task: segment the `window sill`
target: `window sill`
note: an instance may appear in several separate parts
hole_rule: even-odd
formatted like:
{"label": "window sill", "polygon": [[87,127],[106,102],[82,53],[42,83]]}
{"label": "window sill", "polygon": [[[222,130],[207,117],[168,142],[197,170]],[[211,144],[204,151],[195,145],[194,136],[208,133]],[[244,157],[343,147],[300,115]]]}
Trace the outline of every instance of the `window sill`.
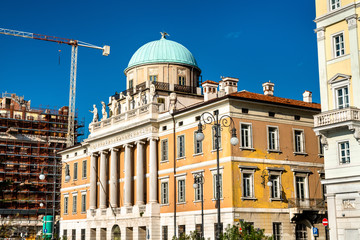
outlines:
{"label": "window sill", "polygon": [[86,214],[86,212],[81,212],[81,214]]}
{"label": "window sill", "polygon": [[255,151],[255,149],[250,147],[239,147],[241,151],[245,151],[243,150],[247,151],[245,150],[250,151]]}
{"label": "window sill", "polygon": [[185,205],[187,203],[185,202],[178,202],[177,205]]}
{"label": "window sill", "polygon": [[258,199],[254,197],[241,197],[241,200],[250,200],[255,201]]}
{"label": "window sill", "polygon": [[324,156],[324,154],[318,154],[319,157],[323,158]]}
{"label": "window sill", "polygon": [[184,157],[179,157],[175,159],[177,160],[182,160],[186,159],[185,155]]}
{"label": "window sill", "polygon": [[[217,201],[217,199],[213,198],[212,197],[212,201]],[[220,199],[220,200],[224,200],[222,196]]]}
{"label": "window sill", "polygon": [[277,201],[281,201],[282,203],[283,199],[279,198],[270,198],[270,202]]}
{"label": "window sill", "polygon": [[193,203],[201,203],[203,201],[201,200],[194,200]]}
{"label": "window sill", "polygon": [[78,213],[76,212],[72,212],[73,215],[76,215]]}
{"label": "window sill", "polygon": [[88,178],[86,177],[82,177],[82,180],[86,180]]}
{"label": "window sill", "polygon": [[193,154],[193,157],[199,156],[203,156],[203,152],[199,153],[197,153]]}
{"label": "window sill", "polygon": [[309,155],[305,152],[293,152],[294,155],[296,156],[297,155],[301,155],[305,156]]}
{"label": "window sill", "polygon": [[163,207],[168,206],[171,204],[167,203],[163,203],[165,204],[160,204],[160,208],[161,207],[165,206]]}
{"label": "window sill", "polygon": [[[218,150],[214,149],[210,151],[212,152],[212,153],[217,151]],[[219,148],[219,151],[222,151],[222,148]]]}
{"label": "window sill", "polygon": [[279,153],[279,154],[283,152],[281,150],[273,149],[267,149],[267,152],[270,153]]}
{"label": "window sill", "polygon": [[160,161],[160,164],[165,163],[169,163],[169,160],[164,160]]}

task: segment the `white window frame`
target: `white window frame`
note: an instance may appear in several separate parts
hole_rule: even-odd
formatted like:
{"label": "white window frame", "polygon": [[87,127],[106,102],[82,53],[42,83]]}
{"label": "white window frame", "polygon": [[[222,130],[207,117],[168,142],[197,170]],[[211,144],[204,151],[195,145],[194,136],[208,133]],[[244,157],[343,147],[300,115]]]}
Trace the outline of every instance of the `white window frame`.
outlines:
{"label": "white window frame", "polygon": [[[338,159],[339,165],[347,165],[351,163],[351,156],[350,145],[350,141],[346,140],[342,141],[338,141],[337,143],[338,147]],[[347,159],[344,163],[342,160],[342,153],[344,150],[345,154],[345,158],[346,160],[348,157],[348,162]],[[341,147],[342,144],[346,144],[348,145],[343,151]]]}
{"label": "white window frame", "polygon": [[[332,50],[333,58],[339,58],[346,55],[345,48],[346,50],[345,43],[344,31],[342,31],[331,35],[332,46]],[[342,36],[342,44],[341,41],[339,44],[343,46],[343,48],[341,48],[338,50],[336,48],[337,43],[336,42],[336,38]],[[337,51],[341,51],[340,52],[340,55],[337,56]]]}
{"label": "white window frame", "polygon": [[[293,129],[293,140],[294,154],[306,154],[305,143],[305,133],[303,129]],[[299,143],[299,149],[297,149],[298,147],[297,147]],[[300,135],[297,135],[297,133],[300,133]]]}
{"label": "white window frame", "polygon": [[186,76],[182,75],[178,75],[178,85],[185,86],[186,84]]}
{"label": "white window frame", "polygon": [[87,177],[87,160],[83,160],[82,163],[82,179],[86,179]]}
{"label": "white window frame", "polygon": [[[299,201],[307,203],[309,202],[305,201],[309,199],[309,181],[308,179],[309,175],[311,172],[306,170],[292,169],[292,170],[294,173],[294,182],[295,198]],[[300,198],[299,194],[298,193],[298,184],[297,177],[301,177],[304,178],[304,198]]]}
{"label": "white window frame", "polygon": [[78,178],[78,162],[75,162],[73,165],[73,180],[77,180]]}
{"label": "white window frame", "polygon": [[[252,123],[247,123],[241,122],[240,125],[240,148],[243,149],[253,149],[253,140],[252,127]],[[245,146],[243,140],[243,126],[247,126],[247,136],[244,137],[247,139],[248,145]]]}
{"label": "white window frame", "polygon": [[76,194],[72,194],[72,201],[73,199],[72,204],[72,214],[76,214],[77,212],[77,192]]}
{"label": "white window frame", "polygon": [[[268,180],[272,182],[272,186],[270,188],[269,186],[270,196],[270,201],[277,201],[282,200],[282,188],[281,179],[282,171],[278,171],[268,170],[269,172]],[[276,195],[273,193],[277,193],[277,196],[273,196]],[[273,180],[276,179],[276,181]]]}
{"label": "white window frame", "polygon": [[[161,162],[167,162],[169,161],[168,156],[168,139],[166,138],[167,139],[162,139],[161,142]],[[166,142],[166,149],[164,149],[165,145]]]}
{"label": "white window frame", "polygon": [[[215,125],[213,125],[211,129],[212,133],[212,147],[213,151],[216,151],[215,135]],[[220,141],[218,142],[219,146],[219,150],[222,149],[222,143],[221,145],[222,139],[222,134],[221,127],[220,125],[218,129],[219,133],[218,132],[219,136],[220,137],[218,137]]]}
{"label": "white window frame", "polygon": [[64,215],[66,215],[70,212],[68,212],[69,202],[69,195],[64,195]]}
{"label": "white window frame", "polygon": [[[166,180],[161,180],[161,186],[160,191],[161,189],[161,205],[169,205],[169,181],[167,177]],[[167,186],[166,187],[166,188],[163,187]]]}
{"label": "white window frame", "polygon": [[[198,141],[196,138],[196,135],[198,131],[194,131],[194,155],[198,155],[203,153],[203,150],[202,141]],[[198,146],[199,144],[199,147]],[[198,150],[199,149],[199,152]]]}
{"label": "white window frame", "polygon": [[[177,154],[177,158],[180,159],[185,158],[185,135],[183,134],[178,136],[177,137],[177,150],[178,148]],[[181,143],[181,138],[183,138],[183,143]]]}
{"label": "white window frame", "polygon": [[341,0],[329,0],[329,7],[330,11],[333,11],[341,7]]}
{"label": "white window frame", "polygon": [[[274,240],[281,240],[282,238],[282,223],[280,222],[273,222],[273,234]],[[279,229],[275,229],[275,226],[279,226]],[[278,230],[280,232],[278,232],[274,230]],[[279,235],[276,234],[278,233]]]}
{"label": "white window frame", "polygon": [[[344,109],[349,107],[350,105],[350,98],[349,87],[347,86],[344,86],[336,88],[334,90],[336,109]],[[339,90],[341,90],[343,94],[342,98],[343,102],[343,106],[340,107],[339,100]],[[347,95],[344,94],[344,90],[347,89]],[[347,102],[345,101],[346,99],[347,97]]]}
{"label": "white window frame", "polygon": [[[258,167],[250,166],[239,166],[241,173],[241,199],[244,200],[256,200],[254,187],[255,189],[254,178],[255,172],[257,168]],[[249,196],[245,196],[245,192],[244,185],[245,184],[244,180],[244,176],[245,174],[248,175],[250,175],[249,182],[250,186],[249,190],[250,192]]]}
{"label": "white window frame", "polygon": [[[177,199],[177,203],[180,204],[186,203],[186,182],[185,175],[184,177],[178,178],[177,179],[177,192],[178,194]],[[180,183],[181,183],[183,182],[183,183],[181,186]]]}
{"label": "white window frame", "polygon": [[347,88],[348,90],[348,106],[343,107],[342,109],[349,107],[350,105],[350,81],[351,76],[339,73],[334,76],[328,81],[329,85],[330,85],[333,92],[333,105],[335,109],[341,109],[339,108],[338,97],[338,90],[343,88]]}
{"label": "white window frame", "polygon": [[158,81],[158,75],[152,74],[153,75],[149,75],[149,81],[153,83]]}
{"label": "white window frame", "polygon": [[[280,152],[280,139],[279,128],[278,126],[274,126],[268,125],[267,128],[267,151],[270,152]],[[275,143],[275,147],[274,148],[270,148],[270,129],[276,129],[275,134],[276,132],[275,140],[274,145]]]}
{"label": "white window frame", "polygon": [[[201,191],[203,187],[204,183],[203,181],[203,184],[199,184],[199,187],[194,189],[194,202],[200,202],[202,200],[201,197]],[[197,174],[201,174],[201,175],[203,178],[204,181],[204,177],[203,170],[201,171],[193,172],[193,175]],[[195,176],[193,176],[194,181],[195,180]]]}
{"label": "white window frame", "polygon": [[[212,201],[216,201],[216,184],[215,177],[217,174],[217,168],[212,168],[210,169],[212,176],[212,180],[213,192],[213,196]],[[219,173],[221,177],[220,180],[220,198],[222,201],[223,197],[223,171],[224,167],[222,166],[220,166]]]}
{"label": "white window frame", "polygon": [[81,195],[81,213],[86,213],[86,192],[82,192]]}

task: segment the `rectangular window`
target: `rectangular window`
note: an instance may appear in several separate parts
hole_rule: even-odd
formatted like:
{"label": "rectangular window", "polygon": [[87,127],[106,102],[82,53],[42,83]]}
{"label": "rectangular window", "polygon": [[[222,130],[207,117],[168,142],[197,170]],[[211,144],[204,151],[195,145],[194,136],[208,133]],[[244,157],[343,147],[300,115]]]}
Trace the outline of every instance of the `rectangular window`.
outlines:
{"label": "rectangular window", "polygon": [[279,150],[279,132],[277,127],[268,127],[268,150],[277,151]]}
{"label": "rectangular window", "polygon": [[81,240],[85,240],[86,239],[85,230],[86,229],[81,229]]}
{"label": "rectangular window", "polygon": [[344,87],[336,90],[337,103],[337,107],[340,109],[346,108],[349,107],[349,98],[348,87]]}
{"label": "rectangular window", "polygon": [[331,10],[336,10],[334,9],[340,8],[340,0],[330,0],[331,4]]}
{"label": "rectangular window", "polygon": [[61,239],[66,240],[67,240],[67,229],[64,229],[63,232],[63,238]]}
{"label": "rectangular window", "polygon": [[72,240],[76,240],[76,229],[72,229]]}
{"label": "rectangular window", "polygon": [[74,172],[73,175],[74,175],[73,179],[76,180],[77,180],[78,176],[77,171],[78,173],[78,163],[74,163],[73,172]]}
{"label": "rectangular window", "polygon": [[195,131],[194,134],[194,154],[198,154],[202,153],[202,141],[198,141],[196,138],[197,131]]}
{"label": "rectangular window", "polygon": [[178,228],[178,236],[181,237],[181,236],[186,234],[186,232],[185,225],[179,225]]}
{"label": "rectangular window", "polygon": [[282,230],[281,223],[274,222],[273,225],[273,239],[276,240],[281,240],[281,232]]}
{"label": "rectangular window", "polygon": [[166,139],[162,140],[161,141],[161,161],[168,161],[168,140]]}
{"label": "rectangular window", "polygon": [[202,233],[201,235],[202,231],[202,224],[196,224],[195,228],[196,234],[196,239],[202,239],[201,237]]}
{"label": "rectangular window", "polygon": [[185,84],[185,76],[178,76],[179,84],[180,85],[184,86]]}
{"label": "rectangular window", "polygon": [[[65,176],[69,175],[70,167],[69,163],[68,165],[67,163],[65,166]],[[67,182],[66,179],[65,182]]]}
{"label": "rectangular window", "polygon": [[340,164],[349,164],[350,162],[350,151],[349,142],[347,141],[345,142],[343,142],[339,143],[339,149],[340,157],[339,155],[340,160]]}
{"label": "rectangular window", "polygon": [[182,179],[178,180],[178,203],[184,203],[185,201],[185,179]]}
{"label": "rectangular window", "polygon": [[334,53],[334,57],[339,57],[344,55],[345,54],[344,43],[343,33],[333,36],[333,41]]}
{"label": "rectangular window", "polygon": [[129,89],[132,88],[133,88],[133,80],[129,80]]}
{"label": "rectangular window", "polygon": [[[217,239],[218,233],[218,224],[216,223],[214,223],[214,239]],[[222,234],[223,230],[223,223],[220,223],[220,233],[218,234]]]}
{"label": "rectangular window", "polygon": [[64,214],[68,214],[68,196],[67,196],[65,197],[64,198]]}
{"label": "rectangular window", "polygon": [[305,198],[305,177],[296,176],[296,189],[297,199],[302,200],[306,199]]}
{"label": "rectangular window", "polygon": [[159,76],[155,75],[150,75],[149,78],[150,82],[157,82],[157,77]]}
{"label": "rectangular window", "polygon": [[72,213],[76,213],[77,211],[77,195],[76,195],[74,196],[73,197],[73,204],[72,209],[73,207],[72,211],[73,209]]}
{"label": "rectangular window", "polygon": [[178,154],[178,158],[186,157],[185,156],[185,136],[183,135],[179,136],[177,138],[178,142],[177,140]]}
{"label": "rectangular window", "polygon": [[162,240],[168,240],[168,226],[162,226]]}
{"label": "rectangular window", "polygon": [[245,198],[249,198],[253,197],[253,174],[249,173],[243,173],[243,197]]}
{"label": "rectangular window", "polygon": [[252,148],[252,131],[251,124],[241,124],[240,129],[241,127],[240,134],[241,134],[240,139],[241,139],[240,146],[244,148]]}
{"label": "rectangular window", "polygon": [[296,153],[303,153],[305,152],[304,143],[304,132],[301,130],[295,130],[294,133],[294,139],[295,149],[294,149]]}
{"label": "rectangular window", "polygon": [[[216,199],[217,199],[217,183],[218,177],[217,179],[217,174],[213,174],[213,198]],[[222,198],[222,175],[220,172],[219,177],[220,193],[220,198]]]}
{"label": "rectangular window", "polygon": [[87,160],[84,160],[82,163],[82,178],[87,178]]}
{"label": "rectangular window", "polygon": [[86,212],[86,194],[82,194],[81,197],[81,212],[84,213]]}
{"label": "rectangular window", "polygon": [[215,150],[217,149],[217,145],[218,146],[220,150],[221,148],[221,130],[220,126],[218,126],[214,125],[212,128],[212,134],[213,144],[212,142],[213,146],[212,145],[214,151]]}
{"label": "rectangular window", "polygon": [[270,182],[271,180],[272,186],[270,188],[270,197],[274,199],[279,199],[281,198],[280,183],[280,176],[278,175],[270,175],[269,180]]}
{"label": "rectangular window", "polygon": [[161,204],[167,204],[169,203],[168,196],[168,182],[161,182]]}
{"label": "rectangular window", "polygon": [[195,199],[193,200],[197,201],[201,201],[201,196],[203,185],[204,184],[197,184],[197,186],[199,187],[195,188]]}

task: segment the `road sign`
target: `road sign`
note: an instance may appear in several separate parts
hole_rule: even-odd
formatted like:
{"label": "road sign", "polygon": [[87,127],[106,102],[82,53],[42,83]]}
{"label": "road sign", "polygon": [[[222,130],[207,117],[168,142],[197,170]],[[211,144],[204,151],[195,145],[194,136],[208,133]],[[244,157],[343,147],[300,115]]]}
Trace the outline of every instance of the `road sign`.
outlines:
{"label": "road sign", "polygon": [[318,237],[319,235],[318,228],[314,227],[313,230],[313,235],[314,237]]}
{"label": "road sign", "polygon": [[326,218],[325,217],[322,221],[322,223],[324,226],[328,226],[328,219]]}
{"label": "road sign", "polygon": [[45,228],[43,232],[46,233],[47,233],[47,229]]}

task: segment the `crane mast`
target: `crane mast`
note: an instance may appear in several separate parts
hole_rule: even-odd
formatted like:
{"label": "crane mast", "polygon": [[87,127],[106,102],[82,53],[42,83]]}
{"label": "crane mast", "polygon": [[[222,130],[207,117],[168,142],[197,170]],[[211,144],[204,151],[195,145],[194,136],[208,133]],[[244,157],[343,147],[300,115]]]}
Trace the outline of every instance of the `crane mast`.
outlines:
{"label": "crane mast", "polygon": [[76,40],[45,35],[26,32],[1,28],[0,29],[0,34],[40,40],[54,42],[58,43],[65,44],[72,46],[71,55],[70,83],[69,101],[68,124],[67,147],[73,146],[75,142],[75,110],[76,88],[77,64],[78,46],[97,49],[102,50],[104,56],[108,56],[110,53],[110,46],[106,46],[100,47],[90,44]]}

